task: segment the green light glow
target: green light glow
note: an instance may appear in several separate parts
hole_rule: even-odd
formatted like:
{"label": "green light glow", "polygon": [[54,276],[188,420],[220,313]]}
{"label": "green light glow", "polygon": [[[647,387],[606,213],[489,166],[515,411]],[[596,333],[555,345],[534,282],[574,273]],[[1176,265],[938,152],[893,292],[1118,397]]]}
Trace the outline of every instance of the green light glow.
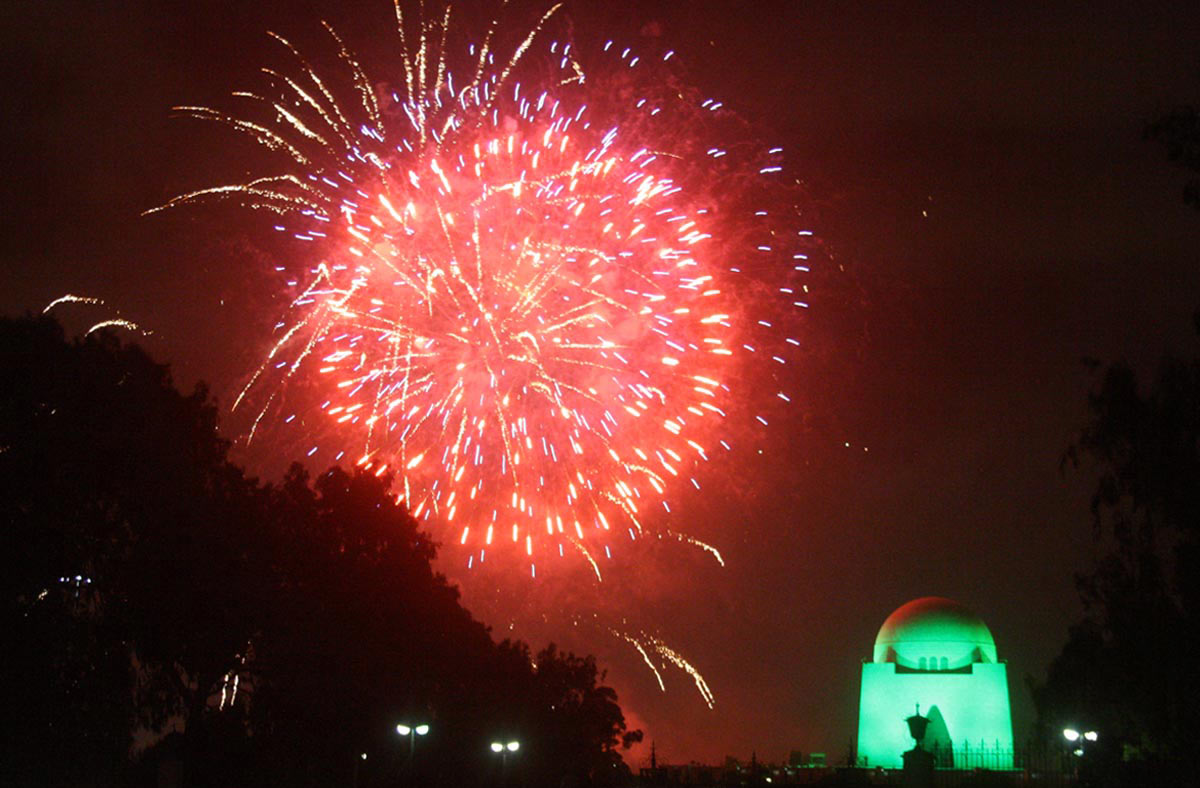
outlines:
{"label": "green light glow", "polygon": [[873,662],[863,664],[860,704],[858,751],[860,764],[900,769],[903,752],[914,747],[904,720],[920,705],[923,714],[933,719],[925,743],[928,750],[936,740],[941,748],[952,747],[956,767],[1012,769],[1012,732],[1006,666],[997,661],[995,645],[987,626],[964,606],[947,599],[927,597],[903,605],[885,621],[876,640]]}
{"label": "green light glow", "polygon": [[904,667],[919,668],[921,658],[946,658],[950,669],[962,668],[975,662],[997,663],[996,648],[989,629],[971,610],[953,600],[937,597],[924,597],[907,603],[889,616],[879,631],[875,644],[873,662],[894,662]]}

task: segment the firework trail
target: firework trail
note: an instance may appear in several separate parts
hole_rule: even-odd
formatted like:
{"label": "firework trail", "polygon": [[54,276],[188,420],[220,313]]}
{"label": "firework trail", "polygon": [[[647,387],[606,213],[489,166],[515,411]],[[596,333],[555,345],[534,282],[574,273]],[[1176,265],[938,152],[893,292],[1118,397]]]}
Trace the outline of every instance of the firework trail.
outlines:
{"label": "firework trail", "polygon": [[[182,115],[225,124],[270,149],[285,162],[280,173],[184,194],[155,209],[224,200],[275,214],[275,229],[306,248],[280,267],[291,300],[267,356],[233,406],[255,410],[249,438],[271,423],[304,422],[307,455],[396,475],[399,496],[470,568],[519,566],[532,577],[574,563],[599,581],[618,546],[648,536],[691,544],[722,560],[717,548],[661,525],[681,486],[699,487],[702,464],[730,448],[731,416],[767,425],[759,406],[789,399],[768,374],[751,379],[748,364],[784,364],[799,342],[784,330],[804,307],[809,234],[770,190],[786,191],[780,149],[737,149],[720,143],[732,122],[719,103],[680,86],[669,51],[645,57],[609,41],[581,56],[576,42],[550,34],[561,6],[551,5],[514,39],[495,21],[474,41],[459,29],[451,6],[410,19],[398,2],[394,8],[403,68],[398,84],[379,87],[328,24],[343,74],[323,76],[285,39],[272,33],[294,64],[286,70],[265,69],[266,90],[233,94],[247,106],[239,114],[194,105],[175,108]],[[712,695],[690,664],[654,636],[620,636],[693,674],[707,703]]]}
{"label": "firework trail", "polygon": [[[84,333],[85,337],[97,331],[108,328],[118,328],[140,333],[144,336],[149,336],[154,332],[144,329],[133,321],[120,317],[113,317],[98,321],[90,326]],[[57,308],[67,304],[79,304],[87,306],[107,306],[101,298],[71,294],[66,294],[53,300],[42,310],[42,314],[48,314]]]}

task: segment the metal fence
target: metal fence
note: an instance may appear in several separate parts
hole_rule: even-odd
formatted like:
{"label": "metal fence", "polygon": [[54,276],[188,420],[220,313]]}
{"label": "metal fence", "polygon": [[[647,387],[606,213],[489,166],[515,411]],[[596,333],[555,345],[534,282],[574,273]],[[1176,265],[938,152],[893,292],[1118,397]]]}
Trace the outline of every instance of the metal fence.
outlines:
{"label": "metal fence", "polygon": [[[936,788],[1001,788],[1035,786],[1053,788],[1075,785],[1075,758],[1062,749],[1035,745],[1008,749],[981,747],[955,747],[952,753],[943,753],[933,776]],[[835,786],[902,785],[902,769],[819,766],[788,767],[760,765],[752,770],[746,763],[733,768],[693,764],[689,766],[666,766],[641,770],[639,784],[644,786],[665,785],[732,786],[824,785]]]}

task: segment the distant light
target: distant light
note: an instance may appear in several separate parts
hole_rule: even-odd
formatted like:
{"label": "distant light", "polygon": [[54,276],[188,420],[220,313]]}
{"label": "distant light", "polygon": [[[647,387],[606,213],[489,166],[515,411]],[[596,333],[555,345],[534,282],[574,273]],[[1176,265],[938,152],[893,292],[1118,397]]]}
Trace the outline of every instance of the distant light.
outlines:
{"label": "distant light", "polygon": [[1084,752],[1083,748],[1078,748],[1073,751],[1074,755],[1078,756],[1082,756]]}
{"label": "distant light", "polygon": [[507,749],[511,752],[515,752],[519,749],[520,745],[519,741],[512,741],[507,744]]}
{"label": "distant light", "polygon": [[429,733],[430,727],[428,724],[422,724],[415,727],[415,731],[417,735],[423,736]]}
{"label": "distant light", "polygon": [[362,760],[366,760],[367,758],[367,753],[364,752],[360,754],[361,761]]}
{"label": "distant light", "polygon": [[1073,729],[1068,728],[1063,730],[1063,735],[1067,740],[1072,742],[1077,741],[1080,737],[1080,733]]}
{"label": "distant light", "polygon": [[502,752],[504,748],[502,744],[498,742],[494,742],[490,745],[492,751],[496,753]]}
{"label": "distant light", "polygon": [[1093,731],[1088,731],[1083,734],[1084,738],[1088,741],[1095,742],[1098,738],[1097,732]]}
{"label": "distant light", "polygon": [[396,726],[397,733],[403,736],[409,735],[413,730],[407,725],[400,724]]}

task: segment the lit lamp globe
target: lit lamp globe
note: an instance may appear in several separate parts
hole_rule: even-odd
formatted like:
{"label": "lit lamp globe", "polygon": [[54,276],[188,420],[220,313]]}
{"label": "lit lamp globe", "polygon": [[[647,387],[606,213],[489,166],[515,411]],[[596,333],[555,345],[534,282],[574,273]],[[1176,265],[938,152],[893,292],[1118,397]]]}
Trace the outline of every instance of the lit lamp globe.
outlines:
{"label": "lit lamp globe", "polygon": [[408,736],[411,734],[422,736],[427,735],[431,727],[427,724],[422,724],[415,726],[410,726],[403,724],[398,724],[396,727],[397,733],[402,736]]}

